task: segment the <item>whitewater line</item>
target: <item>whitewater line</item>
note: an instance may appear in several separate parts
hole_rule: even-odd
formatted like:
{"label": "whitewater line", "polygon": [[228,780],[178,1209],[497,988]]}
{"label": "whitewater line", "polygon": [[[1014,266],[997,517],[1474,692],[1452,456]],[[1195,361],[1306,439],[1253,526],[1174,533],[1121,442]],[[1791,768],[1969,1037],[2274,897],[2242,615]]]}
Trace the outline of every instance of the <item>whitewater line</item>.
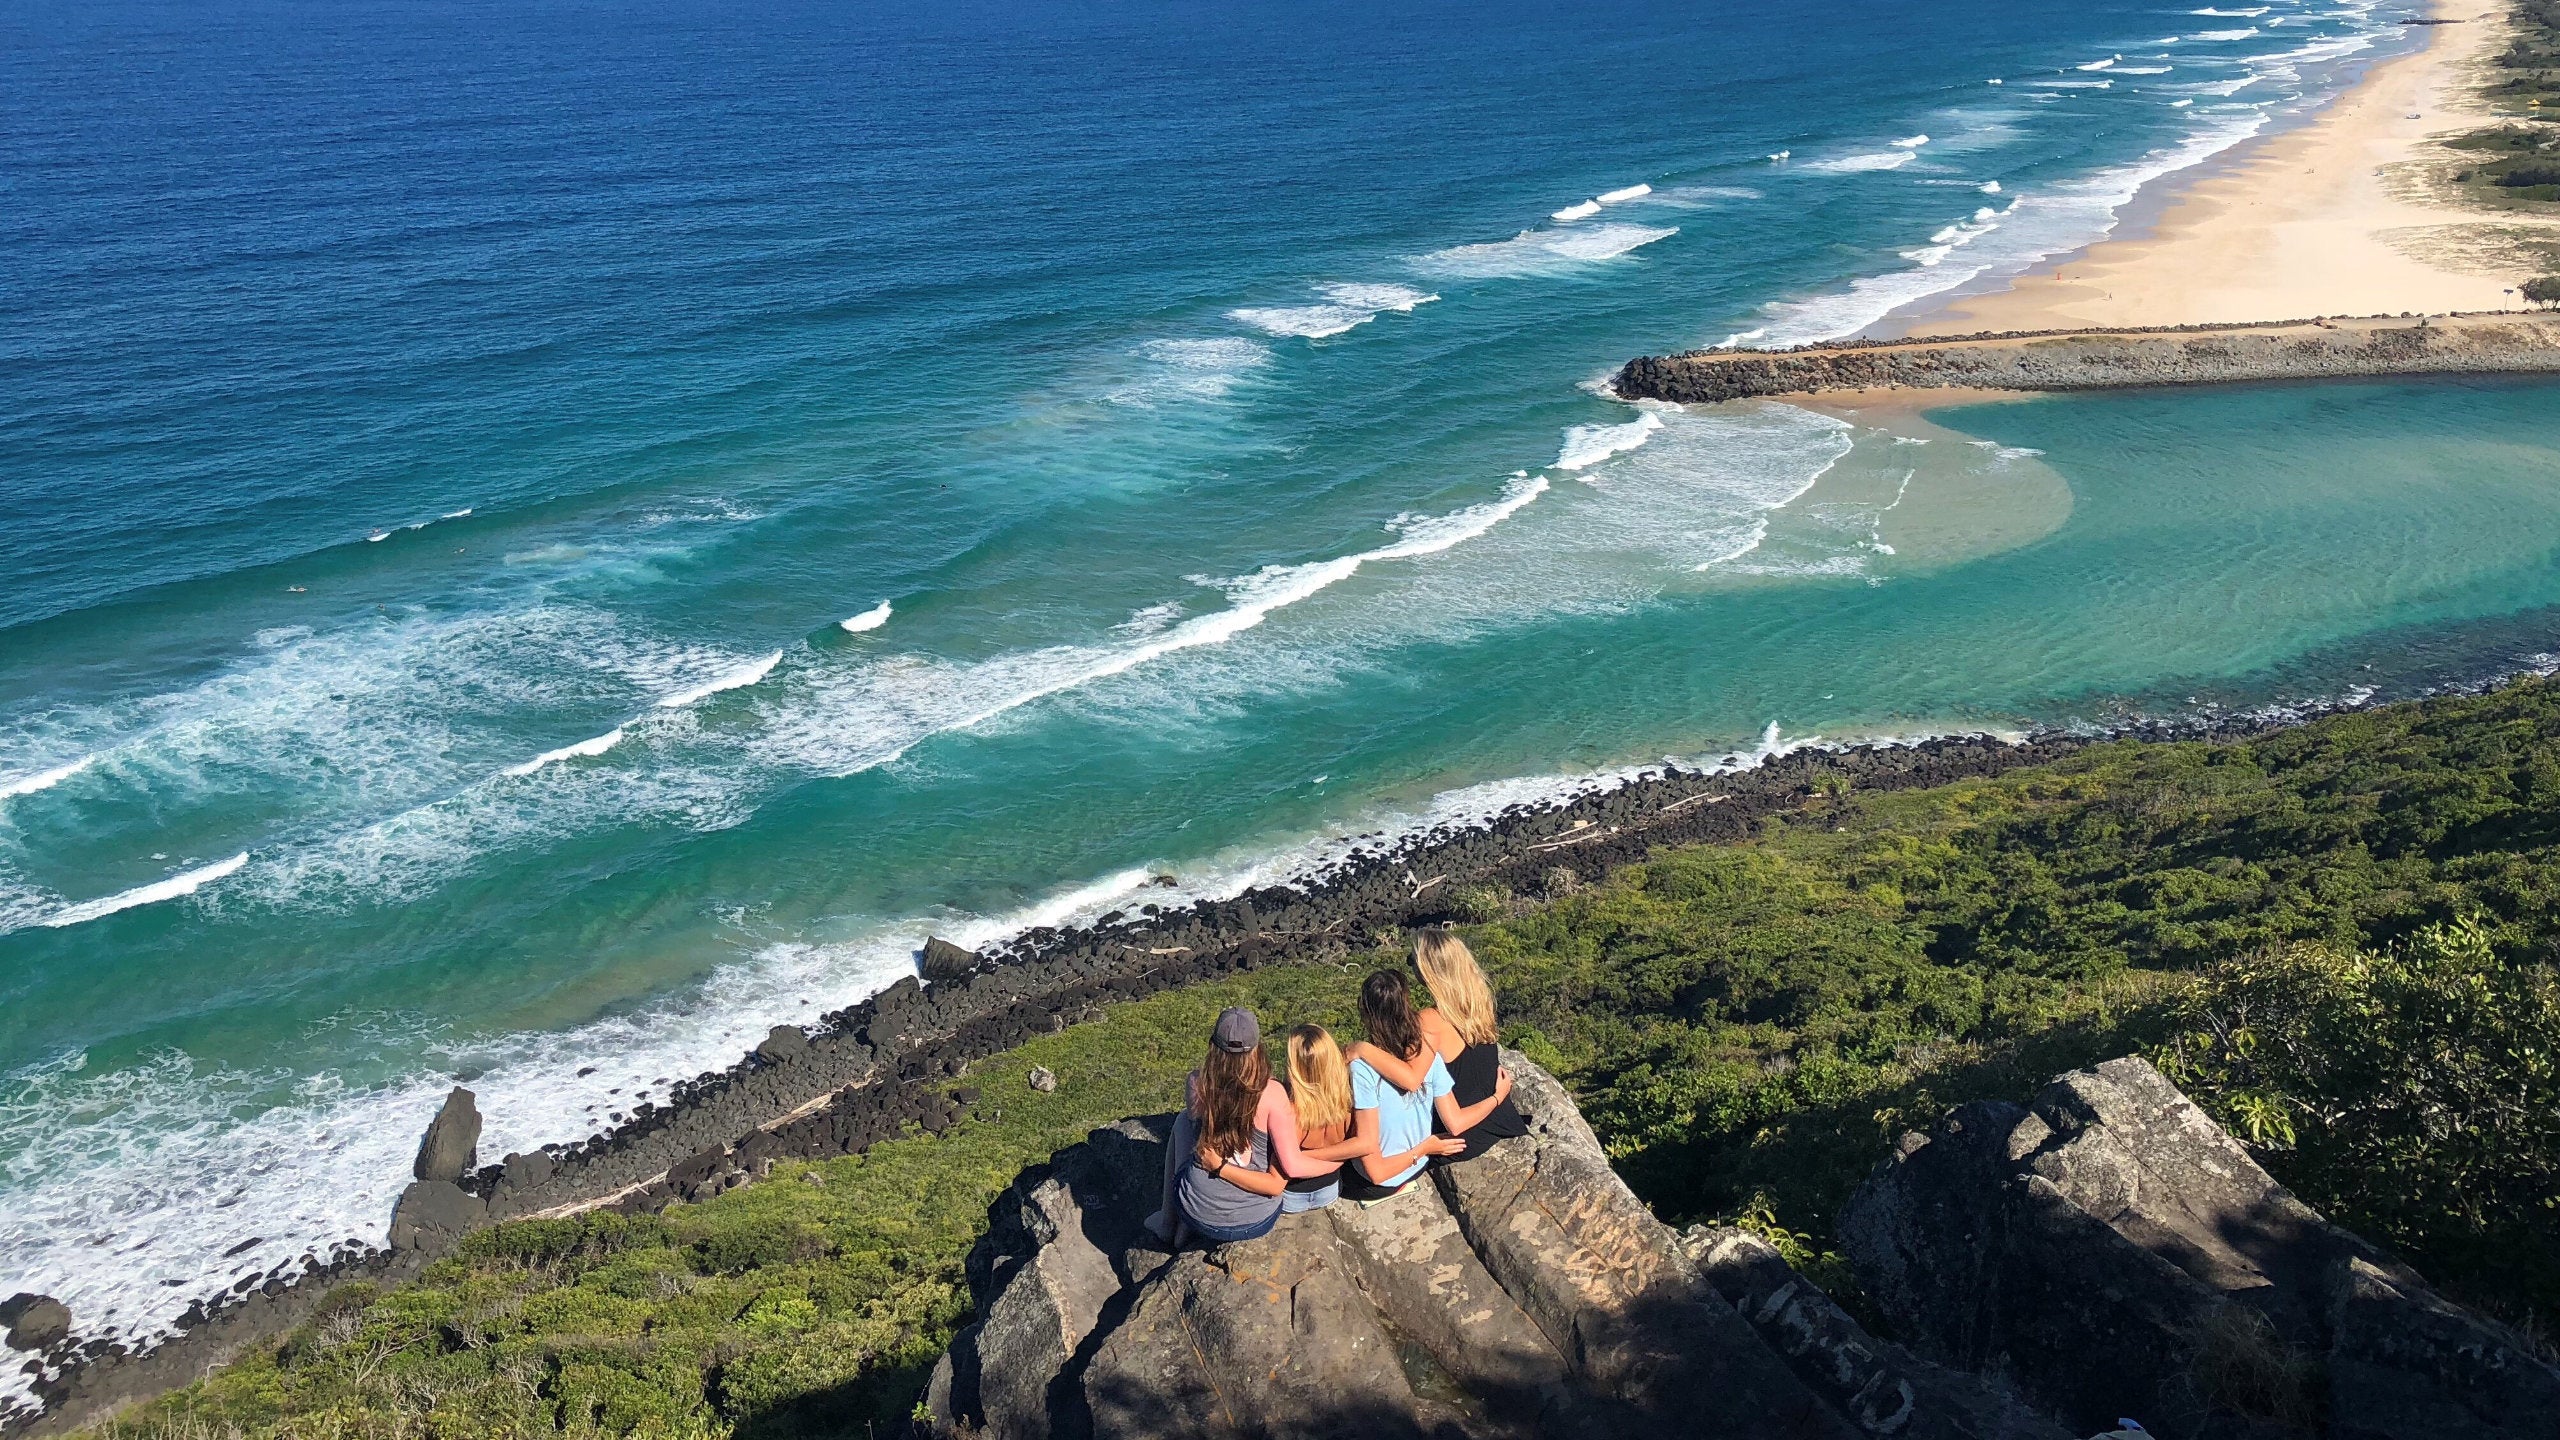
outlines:
{"label": "whitewater line", "polygon": [[625,738],[626,728],[618,727],[608,733],[540,754],[531,760],[506,768],[502,773],[508,776],[528,776],[555,762],[572,758],[598,756],[611,749]]}
{"label": "whitewater line", "polygon": [[47,928],[61,928],[82,923],[124,910],[192,894],[204,885],[234,873],[248,861],[248,852],[244,851],[229,858],[169,878],[112,895],[70,906],[42,922]]}
{"label": "whitewater line", "polygon": [[660,700],[657,707],[669,709],[685,708],[717,693],[754,685],[763,679],[782,659],[785,652],[778,650],[734,671]]}
{"label": "whitewater line", "polygon": [[873,608],[838,622],[841,629],[848,633],[860,633],[877,629],[886,624],[892,615],[892,602],[885,599]]}
{"label": "whitewater line", "polygon": [[1513,485],[1502,499],[1431,520],[1403,522],[1403,538],[1386,546],[1329,560],[1290,566],[1273,565],[1226,584],[1233,607],[1184,622],[1152,641],[1101,658],[1085,668],[1019,692],[898,748],[865,768],[889,764],[932,735],[965,731],[1039,699],[1133,670],[1171,653],[1225,642],[1261,624],[1271,614],[1309,598],[1358,572],[1365,564],[1440,553],[1486,533],[1551,488],[1544,475]]}
{"label": "whitewater line", "polygon": [[46,790],[63,781],[86,770],[96,763],[97,755],[89,755],[54,768],[0,783],[0,800],[34,794]]}

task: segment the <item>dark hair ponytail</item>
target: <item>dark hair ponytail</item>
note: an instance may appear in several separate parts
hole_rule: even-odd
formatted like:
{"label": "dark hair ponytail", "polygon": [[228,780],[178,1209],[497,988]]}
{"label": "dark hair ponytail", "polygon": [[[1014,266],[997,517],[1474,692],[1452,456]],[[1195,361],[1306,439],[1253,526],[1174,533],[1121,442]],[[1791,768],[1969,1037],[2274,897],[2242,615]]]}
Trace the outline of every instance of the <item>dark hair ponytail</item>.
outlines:
{"label": "dark hair ponytail", "polygon": [[1409,1058],[1422,1048],[1423,1041],[1406,982],[1400,971],[1379,969],[1368,976],[1360,992],[1359,1008],[1369,1041],[1400,1059]]}

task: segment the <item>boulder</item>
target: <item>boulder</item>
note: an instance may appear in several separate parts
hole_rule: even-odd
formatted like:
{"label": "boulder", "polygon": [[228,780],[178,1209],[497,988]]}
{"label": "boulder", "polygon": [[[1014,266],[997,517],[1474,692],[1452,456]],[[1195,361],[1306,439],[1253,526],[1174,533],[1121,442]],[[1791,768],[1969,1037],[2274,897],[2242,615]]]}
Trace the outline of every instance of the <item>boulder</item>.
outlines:
{"label": "boulder", "polygon": [[22,1351],[39,1351],[47,1349],[68,1338],[72,1319],[68,1306],[51,1296],[21,1292],[0,1303],[0,1329],[5,1329],[6,1345]]}
{"label": "boulder", "polygon": [[991,1209],[988,1235],[969,1257],[969,1275],[978,1321],[962,1331],[935,1372],[933,1410],[999,1437],[1047,1437],[1059,1431],[1050,1418],[1053,1405],[1081,1416],[1081,1399],[1051,1395],[1062,1379],[1072,1388],[1082,1346],[1128,1278],[1119,1263],[1157,1199],[1168,1116],[1110,1126],[1017,1178]]}
{"label": "boulder", "polygon": [[2022,1403],[2014,1394],[1988,1380],[1917,1359],[1902,1348],[1874,1338],[1816,1286],[1793,1270],[1774,1246],[1759,1236],[1736,1228],[1699,1225],[1681,1233],[1680,1244],[1712,1287],[1738,1310],[1804,1381],[1869,1436],[1932,1440],[2071,1440],[2074,1433]]}
{"label": "boulder", "polygon": [[476,1146],[483,1126],[472,1091],[458,1086],[452,1089],[422,1138],[413,1167],[414,1178],[419,1181],[458,1182],[476,1168]]}
{"label": "boulder", "polygon": [[800,1027],[785,1024],[772,1027],[768,1035],[756,1048],[756,1054],[768,1062],[781,1063],[795,1059],[807,1053],[809,1044],[806,1034]]}
{"label": "boulder", "polygon": [[[1872,1339],[1762,1246],[1733,1292],[1767,1312],[1755,1323],[1709,1281],[1734,1265],[1701,1266],[1621,1183],[1560,1085],[1520,1057],[1509,1057],[1531,1131],[1369,1208],[1346,1202],[1282,1219],[1265,1237],[1169,1254],[1141,1223],[1159,1200],[1168,1116],[1105,1128],[1020,1176],[995,1206],[967,1268],[977,1315],[934,1371],[923,1400],[931,1434],[984,1440],[1191,1437],[1435,1436],[1435,1440],[1643,1440],[1696,1435],[1804,1440],[2064,1440],[1992,1382],[1941,1372]],[[1818,1386],[1800,1378],[1792,1363],[1825,1370]]]}
{"label": "boulder", "polygon": [[503,1182],[509,1189],[524,1190],[536,1188],[548,1182],[557,1171],[557,1163],[547,1151],[537,1151],[521,1153],[511,1153],[504,1158]]}
{"label": "boulder", "polygon": [[1516,1422],[1524,1435],[1607,1437],[1623,1422],[1612,1407],[1571,1388],[1563,1358],[1475,1255],[1435,1186],[1417,1184],[1376,1207],[1337,1202],[1324,1210],[1360,1291],[1394,1331],[1419,1345],[1484,1414]]}
{"label": "boulder", "polygon": [[1705,1282],[1664,1225],[1627,1188],[1559,1082],[1512,1051],[1502,1057],[1515,1076],[1513,1102],[1528,1118],[1528,1131],[1467,1162],[1430,1172],[1471,1245],[1491,1273],[1568,1361],[1582,1388],[1626,1402],[1650,1428],[1670,1433],[1702,1432],[1734,1437],[1851,1437],[1858,1432],[1813,1394]]}
{"label": "boulder", "polygon": [[1179,1254],[1139,1292],[1129,1315],[1103,1337],[1082,1380],[1094,1435],[1112,1437],[1234,1437],[1238,1440],[1421,1440],[1424,1415],[1390,1340],[1350,1277],[1331,1228],[1320,1222],[1284,1224],[1262,1238]]}
{"label": "boulder", "polygon": [[417,1180],[407,1187],[395,1205],[387,1241],[393,1250],[441,1251],[484,1220],[487,1212],[485,1203],[448,1180]]}
{"label": "boulder", "polygon": [[1045,1093],[1054,1092],[1058,1087],[1058,1078],[1053,1072],[1042,1066],[1033,1066],[1028,1074],[1027,1084],[1034,1092]]}
{"label": "boulder", "polygon": [[920,954],[920,973],[927,984],[944,984],[966,979],[981,964],[981,958],[974,952],[937,936],[928,938]]}
{"label": "boulder", "polygon": [[2130,1415],[2172,1440],[2304,1431],[2382,1440],[2560,1435],[2560,1375],[2517,1336],[2436,1296],[2417,1275],[2293,1197],[2148,1063],[2128,1057],[2057,1078],[2028,1108],[1990,1101],[1958,1107],[1928,1136],[1908,1135],[1843,1208],[1840,1235],[1863,1292],[1912,1345],[1945,1365],[2009,1376],[2028,1399],[2085,1432]]}

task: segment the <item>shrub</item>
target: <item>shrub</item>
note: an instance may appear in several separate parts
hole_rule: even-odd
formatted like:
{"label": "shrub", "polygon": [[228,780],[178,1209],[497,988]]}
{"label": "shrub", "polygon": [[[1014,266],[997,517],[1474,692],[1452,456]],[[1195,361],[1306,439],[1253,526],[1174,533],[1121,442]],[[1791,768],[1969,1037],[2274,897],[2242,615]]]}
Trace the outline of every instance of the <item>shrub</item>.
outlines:
{"label": "shrub", "polygon": [[2539,961],[2501,961],[2481,924],[2468,920],[2425,928],[2405,943],[2373,951],[2295,944],[2215,965],[2188,1004],[2180,1037],[2163,1052],[2164,1068],[2234,1132],[2264,1154],[2271,1170],[2347,1226],[2403,1250],[2434,1276],[2457,1276],[2474,1297],[2514,1314],[2560,1287],[2560,972]]}
{"label": "shrub", "polygon": [[2560,307],[2560,276],[2546,276],[2527,281],[2523,286],[2521,293],[2528,302],[2549,307]]}

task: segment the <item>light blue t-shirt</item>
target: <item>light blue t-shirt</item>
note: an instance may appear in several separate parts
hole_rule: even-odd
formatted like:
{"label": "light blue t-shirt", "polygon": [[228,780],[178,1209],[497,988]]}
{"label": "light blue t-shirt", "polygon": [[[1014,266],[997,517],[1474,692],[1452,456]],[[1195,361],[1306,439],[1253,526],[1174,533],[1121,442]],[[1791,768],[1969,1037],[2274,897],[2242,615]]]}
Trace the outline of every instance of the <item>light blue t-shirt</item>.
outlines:
{"label": "light blue t-shirt", "polygon": [[[1455,1085],[1442,1060],[1434,1053],[1420,1090],[1410,1093],[1399,1091],[1364,1060],[1354,1060],[1349,1067],[1354,1110],[1374,1109],[1379,1112],[1380,1154],[1390,1156],[1413,1148],[1432,1133],[1435,1099],[1452,1091]],[[1388,1187],[1402,1184],[1423,1168],[1428,1158],[1414,1160],[1413,1164],[1391,1179],[1377,1182]]]}

